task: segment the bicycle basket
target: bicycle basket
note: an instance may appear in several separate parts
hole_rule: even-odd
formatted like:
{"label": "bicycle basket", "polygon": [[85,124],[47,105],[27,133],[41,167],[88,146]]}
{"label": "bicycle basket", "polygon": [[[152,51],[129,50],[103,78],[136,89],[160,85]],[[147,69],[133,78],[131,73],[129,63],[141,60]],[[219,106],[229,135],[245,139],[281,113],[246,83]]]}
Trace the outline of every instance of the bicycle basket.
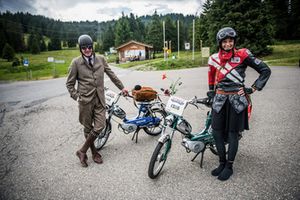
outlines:
{"label": "bicycle basket", "polygon": [[192,126],[184,119],[180,119],[177,124],[176,127],[177,130],[183,134],[186,135],[190,134],[192,131]]}
{"label": "bicycle basket", "polygon": [[138,90],[132,90],[132,94],[135,100],[138,101],[151,101],[157,98],[157,93],[153,88],[149,87],[142,87]]}

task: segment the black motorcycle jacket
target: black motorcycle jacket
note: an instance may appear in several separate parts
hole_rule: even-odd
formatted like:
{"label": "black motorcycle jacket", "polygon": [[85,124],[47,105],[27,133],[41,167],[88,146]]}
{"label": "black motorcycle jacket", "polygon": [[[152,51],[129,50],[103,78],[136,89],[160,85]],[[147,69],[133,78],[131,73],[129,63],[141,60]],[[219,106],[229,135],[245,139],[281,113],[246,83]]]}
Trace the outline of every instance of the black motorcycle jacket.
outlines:
{"label": "black motorcycle jacket", "polygon": [[[243,48],[238,50],[234,49],[226,60],[224,58],[222,50],[210,56],[208,62],[209,70],[208,74],[208,78],[209,90],[221,90],[225,92],[235,92],[239,91],[239,88],[244,87],[245,73],[247,66],[249,66],[258,72],[259,76],[252,85],[252,87],[259,91],[263,89],[271,74],[270,68],[263,62],[259,59],[254,57],[252,53],[247,49]],[[237,94],[231,94],[230,95],[222,94],[218,94],[214,97],[213,108],[216,112],[219,112],[227,99],[229,98],[231,104],[237,113],[239,113],[245,109],[248,105],[248,102],[245,96],[241,96]]]}

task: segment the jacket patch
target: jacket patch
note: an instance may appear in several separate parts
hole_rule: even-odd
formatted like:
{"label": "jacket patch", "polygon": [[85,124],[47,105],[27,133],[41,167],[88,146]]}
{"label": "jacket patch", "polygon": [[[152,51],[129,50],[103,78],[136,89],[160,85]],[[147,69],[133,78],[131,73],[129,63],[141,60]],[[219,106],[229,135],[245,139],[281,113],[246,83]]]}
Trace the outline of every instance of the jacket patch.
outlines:
{"label": "jacket patch", "polygon": [[254,62],[257,66],[258,65],[262,62],[260,59],[256,58],[255,58]]}
{"label": "jacket patch", "polygon": [[229,62],[234,63],[240,63],[241,62],[241,58],[239,57],[235,57],[231,58],[231,61]]}

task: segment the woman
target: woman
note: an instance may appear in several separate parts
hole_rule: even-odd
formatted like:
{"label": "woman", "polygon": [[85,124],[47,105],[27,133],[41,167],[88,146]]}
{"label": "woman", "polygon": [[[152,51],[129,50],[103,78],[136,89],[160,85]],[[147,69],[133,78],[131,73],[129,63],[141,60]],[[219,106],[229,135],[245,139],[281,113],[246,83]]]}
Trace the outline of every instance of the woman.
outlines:
{"label": "woman", "polygon": [[[250,110],[247,109],[250,103],[250,100],[248,94],[262,90],[271,75],[271,70],[264,62],[254,57],[248,49],[235,49],[237,36],[236,31],[232,28],[226,27],[219,30],[216,36],[219,52],[211,55],[208,62],[209,68],[208,76],[209,90],[215,94],[212,108],[212,124],[213,134],[219,155],[219,166],[211,172],[213,176],[218,176],[218,179],[224,181],[230,178],[233,173],[233,169],[232,167],[238,148],[238,139],[239,133],[246,129],[248,131],[248,115]],[[250,88],[246,88],[244,84],[245,76],[245,72],[248,65],[259,73],[259,76]],[[228,155],[226,159],[225,141],[228,142]]]}

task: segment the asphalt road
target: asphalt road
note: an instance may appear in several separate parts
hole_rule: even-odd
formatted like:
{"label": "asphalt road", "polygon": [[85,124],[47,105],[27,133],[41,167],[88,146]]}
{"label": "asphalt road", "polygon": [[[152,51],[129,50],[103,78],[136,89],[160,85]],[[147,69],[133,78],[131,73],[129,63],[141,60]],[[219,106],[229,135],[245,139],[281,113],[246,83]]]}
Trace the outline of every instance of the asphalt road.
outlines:
{"label": "asphalt road", "polygon": [[[239,146],[239,150],[234,166],[234,173],[231,179],[223,183],[210,175],[210,171],[218,164],[218,158],[209,151],[205,153],[203,168],[199,167],[200,159],[190,162],[194,154],[188,154],[180,144],[181,138],[179,133],[175,135],[172,150],[160,176],[155,181],[147,177],[147,170],[151,155],[156,145],[158,137],[147,136],[142,130],[137,144],[130,140],[132,135],[126,135],[118,130],[116,122],[113,123],[113,132],[105,148],[101,152],[104,162],[101,166],[93,163],[89,152],[88,168],[82,168],[75,154],[84,141],[83,130],[78,121],[78,104],[70,98],[65,88],[65,78],[44,81],[24,82],[0,84],[0,199],[244,199],[300,199],[300,138],[299,134],[300,130],[300,71],[299,67],[272,67],[272,76],[264,90],[253,94],[252,98],[254,105],[252,117],[250,123],[250,130],[245,132]],[[204,97],[207,89],[207,68],[197,68],[182,70],[168,71],[167,76],[171,79],[182,78],[183,83],[177,95],[184,98],[189,99],[196,95],[200,97]],[[148,72],[122,70],[117,72],[128,89],[137,84],[153,87],[157,89],[169,86],[169,80],[161,80],[162,71]],[[203,128],[207,108],[203,107],[198,110],[189,106],[184,115],[191,123],[195,132]],[[131,101],[123,98],[120,103],[129,116],[135,114],[135,109]],[[256,72],[249,68],[247,75],[249,86],[257,76]],[[106,81],[106,85],[113,90],[118,90],[110,81]]]}

